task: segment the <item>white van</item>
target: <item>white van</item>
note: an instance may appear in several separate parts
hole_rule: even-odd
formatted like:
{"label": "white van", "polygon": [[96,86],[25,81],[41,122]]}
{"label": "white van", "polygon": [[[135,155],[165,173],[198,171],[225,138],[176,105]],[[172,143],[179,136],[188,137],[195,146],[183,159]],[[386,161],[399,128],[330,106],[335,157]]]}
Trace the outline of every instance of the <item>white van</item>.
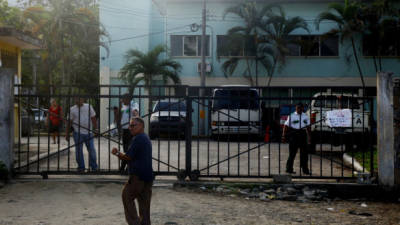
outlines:
{"label": "white van", "polygon": [[[336,146],[342,141],[348,144],[352,143],[357,145],[357,148],[361,148],[365,145],[368,132],[371,128],[370,119],[370,111],[366,110],[362,100],[355,95],[344,93],[332,93],[324,92],[322,93],[317,93],[313,96],[314,100],[312,100],[311,105],[306,113],[310,116],[313,145],[313,149],[316,143],[330,143]],[[352,116],[352,126],[339,129],[340,131],[329,126],[326,120],[327,111],[336,110],[338,109],[350,109]],[[339,134],[343,137],[341,141]]]}
{"label": "white van", "polygon": [[227,86],[222,86],[213,90],[213,94],[211,114],[211,122],[212,136],[227,134],[242,134],[259,135],[261,127],[261,115],[259,95],[257,90],[244,85],[225,85]]}

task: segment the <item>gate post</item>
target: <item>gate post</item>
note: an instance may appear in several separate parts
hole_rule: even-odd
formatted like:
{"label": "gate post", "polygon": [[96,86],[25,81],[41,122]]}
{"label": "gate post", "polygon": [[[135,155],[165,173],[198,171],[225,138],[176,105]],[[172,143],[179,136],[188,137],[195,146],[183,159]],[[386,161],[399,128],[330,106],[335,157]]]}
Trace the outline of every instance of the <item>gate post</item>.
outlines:
{"label": "gate post", "polygon": [[14,105],[13,107],[14,101],[14,81],[13,83],[14,76],[11,70],[5,69],[0,69],[0,130],[0,162],[4,163],[10,173],[13,169],[13,154],[14,132],[14,111],[13,113]]}
{"label": "gate post", "polygon": [[189,97],[187,97],[186,100],[186,106],[187,104],[186,111],[186,123],[185,140],[186,142],[185,147],[186,145],[185,152],[185,165],[186,175],[189,176],[191,172],[192,168],[192,144],[191,146],[192,140],[192,99]]}
{"label": "gate post", "polygon": [[400,119],[400,94],[398,88],[394,88],[392,77],[392,73],[387,73],[381,72],[377,74],[377,103],[378,107],[377,112],[377,118],[378,122],[377,126],[378,144],[378,178],[380,184],[389,189],[400,188]]}

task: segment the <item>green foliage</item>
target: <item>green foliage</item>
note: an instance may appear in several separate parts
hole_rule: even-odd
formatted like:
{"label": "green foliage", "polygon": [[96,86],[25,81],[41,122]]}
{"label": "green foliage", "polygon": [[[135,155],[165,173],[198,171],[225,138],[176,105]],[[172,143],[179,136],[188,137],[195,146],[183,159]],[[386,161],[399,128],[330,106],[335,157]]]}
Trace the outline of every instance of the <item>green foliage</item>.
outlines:
{"label": "green foliage", "polygon": [[[155,84],[156,78],[160,76],[164,84],[167,84],[168,80],[172,80],[173,84],[180,84],[181,82],[178,73],[181,69],[181,65],[177,62],[173,60],[169,59],[160,59],[160,55],[166,51],[166,47],[159,45],[150,51],[146,53],[136,50],[132,49],[128,50],[125,56],[126,64],[121,68],[120,73],[120,77],[125,83],[130,85],[129,90],[130,93],[133,93],[134,87],[142,81],[148,90],[150,96],[152,96],[152,90],[151,86]],[[151,97],[149,97],[148,106],[149,111],[152,107]]]}
{"label": "green foliage", "polygon": [[10,7],[7,0],[0,0],[0,27],[3,26],[8,26],[16,28],[21,30],[24,28],[24,24],[22,19],[22,15],[21,11],[17,8],[13,7]]}
{"label": "green foliage", "polygon": [[[26,84],[46,84],[46,86],[38,90],[43,93],[64,94],[68,91],[67,88],[61,89],[49,88],[49,83],[55,87],[62,85],[72,84],[89,85],[79,90],[72,90],[73,92],[88,93],[95,93],[89,86],[97,86],[99,82],[99,47],[103,47],[108,50],[105,40],[108,36],[103,26],[99,23],[98,7],[93,1],[85,0],[70,1],[62,0],[21,0],[25,8],[23,14],[26,25],[26,29],[43,42],[43,49],[38,51],[24,52],[22,70],[24,71],[22,82]],[[37,63],[37,83],[32,79],[33,75],[33,64]]]}
{"label": "green foliage", "polygon": [[[257,6],[256,2],[249,2],[245,1],[247,2],[242,2],[235,6],[227,8],[224,12],[223,17],[225,19],[227,15],[232,14],[237,16],[241,18],[244,22],[244,26],[236,26],[229,29],[227,33],[228,39],[229,44],[227,45],[235,52],[244,51],[243,56],[237,57],[232,57],[228,59],[222,64],[222,68],[225,76],[232,75],[237,70],[238,66],[242,61],[246,64],[246,68],[243,72],[242,76],[246,78],[250,81],[252,86],[254,82],[252,72],[253,74],[252,68],[256,58],[256,52],[257,46],[255,42],[258,32],[259,32],[260,22],[263,16]],[[252,52],[251,49],[255,49]]]}
{"label": "green foliage", "polygon": [[258,47],[259,55],[264,56],[262,63],[267,70],[269,78],[267,84],[269,86],[272,78],[277,66],[281,69],[286,65],[286,58],[290,52],[288,48],[289,44],[299,44],[303,46],[305,45],[294,40],[289,36],[294,30],[302,29],[309,32],[308,25],[304,19],[298,16],[290,18],[286,16],[284,9],[279,5],[272,4],[264,7],[262,10],[265,19],[261,23],[261,29],[265,32],[260,35],[259,48]]}
{"label": "green foliage", "polygon": [[[399,4],[395,4],[395,1],[387,0],[377,0],[369,4],[365,4],[361,5],[361,10],[360,17],[364,24],[364,30],[363,32],[364,38],[375,44],[368,46],[369,54],[373,56],[374,65],[376,72],[384,70],[381,60],[382,56],[386,56],[387,54],[389,44],[393,44],[398,45],[398,38],[400,35],[400,15]],[[396,46],[391,46],[393,47],[392,51],[395,51]]]}
{"label": "green foliage", "polygon": [[278,65],[280,70],[286,65],[286,58],[289,53],[288,45],[294,42],[289,40],[289,36],[294,30],[301,29],[308,31],[308,26],[304,19],[297,17],[289,18],[281,6],[277,4],[270,4],[263,7],[254,2],[244,1],[237,5],[226,9],[224,13],[224,18],[229,14],[233,14],[243,19],[245,25],[233,27],[227,32],[229,45],[232,51],[237,52],[244,46],[245,54],[241,57],[231,57],[223,63],[222,68],[225,74],[232,75],[237,69],[240,62],[244,61],[247,67],[244,71],[242,75],[247,78],[253,85],[252,70],[254,63],[260,60],[261,65],[267,70],[267,75],[269,78],[267,85],[269,85]]}
{"label": "green foliage", "polygon": [[[371,167],[371,152],[367,151],[368,152],[362,151],[358,151],[360,152],[353,152],[349,154],[356,159],[366,170],[370,171]],[[374,147],[373,150],[373,162],[372,162],[374,170],[376,173],[378,170],[378,152],[376,147]]]}
{"label": "green foliage", "polygon": [[150,86],[154,84],[156,76],[160,76],[165,85],[169,79],[175,84],[180,84],[181,82],[178,73],[181,69],[181,65],[177,62],[173,60],[169,59],[160,59],[160,55],[166,51],[165,46],[159,45],[152,50],[147,53],[147,54],[137,50],[132,49],[128,50],[125,56],[126,63],[121,70],[120,75],[121,79],[127,84],[131,85],[130,93],[134,90],[132,88],[140,82],[144,82],[145,86]]}
{"label": "green foliage", "polygon": [[355,59],[359,73],[361,81],[363,87],[365,87],[364,77],[362,71],[358,58],[357,48],[354,37],[363,33],[364,27],[364,23],[360,16],[361,14],[361,5],[358,1],[345,0],[345,3],[331,3],[329,6],[327,11],[323,12],[318,15],[315,23],[318,30],[319,26],[322,21],[328,21],[336,23],[336,27],[330,30],[326,35],[339,35],[342,44],[344,40],[350,40],[352,47],[353,51],[353,55]]}

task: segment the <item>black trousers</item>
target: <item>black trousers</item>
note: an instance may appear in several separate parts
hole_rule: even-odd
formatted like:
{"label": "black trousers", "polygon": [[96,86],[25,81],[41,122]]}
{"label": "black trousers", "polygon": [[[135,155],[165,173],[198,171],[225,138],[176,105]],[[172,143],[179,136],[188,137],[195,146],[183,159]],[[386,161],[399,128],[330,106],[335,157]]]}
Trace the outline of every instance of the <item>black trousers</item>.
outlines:
{"label": "black trousers", "polygon": [[[133,136],[132,135],[129,130],[130,129],[122,129],[122,134],[123,150],[125,154],[127,152],[131,141]],[[121,164],[120,169],[121,171],[125,170],[126,166],[127,166],[127,162],[123,160],[121,160]]]}
{"label": "black trousers", "polygon": [[287,161],[286,168],[289,171],[293,171],[293,166],[294,160],[296,156],[298,148],[300,148],[300,166],[303,170],[307,169],[308,171],[308,162],[307,141],[307,135],[306,131],[302,129],[303,130],[290,129],[289,138],[289,156]]}

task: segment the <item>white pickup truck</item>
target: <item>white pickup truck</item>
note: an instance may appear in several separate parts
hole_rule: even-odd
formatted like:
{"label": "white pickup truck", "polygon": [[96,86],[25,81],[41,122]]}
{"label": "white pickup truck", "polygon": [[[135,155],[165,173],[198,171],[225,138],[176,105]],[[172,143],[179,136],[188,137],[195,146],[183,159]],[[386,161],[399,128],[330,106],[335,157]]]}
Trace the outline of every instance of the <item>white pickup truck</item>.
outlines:
{"label": "white pickup truck", "polygon": [[[371,130],[370,117],[371,113],[368,111],[365,102],[356,95],[341,93],[318,93],[313,96],[311,104],[307,112],[311,121],[312,140],[313,144],[312,147],[315,151],[315,145],[318,143],[329,143],[335,146],[342,144],[346,145],[346,151],[350,151],[356,144],[358,149],[362,150],[368,142],[365,138],[369,137],[367,132]],[[326,116],[328,111],[337,110],[339,109],[349,109],[351,112],[351,117],[352,119],[351,126],[343,127],[332,127],[328,125]]]}

